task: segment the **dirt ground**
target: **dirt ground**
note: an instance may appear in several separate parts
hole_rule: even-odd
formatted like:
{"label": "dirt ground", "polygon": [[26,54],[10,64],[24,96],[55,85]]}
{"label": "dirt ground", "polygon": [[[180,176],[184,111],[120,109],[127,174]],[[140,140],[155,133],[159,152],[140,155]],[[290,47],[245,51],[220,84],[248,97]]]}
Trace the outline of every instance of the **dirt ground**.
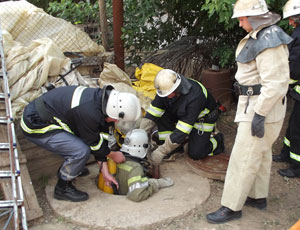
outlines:
{"label": "dirt ground", "polygon": [[[251,230],[271,229],[278,230],[289,229],[292,225],[300,219],[300,201],[299,197],[300,185],[300,178],[294,179],[285,178],[276,173],[280,168],[285,168],[289,165],[285,163],[276,163],[274,162],[272,166],[269,197],[267,210],[262,211],[249,207],[243,207],[243,217],[239,220],[232,221],[224,224],[216,225],[207,223],[205,216],[208,213],[216,210],[220,207],[220,203],[223,187],[223,182],[219,181],[210,180],[211,194],[203,206],[197,208],[186,216],[174,220],[170,223],[162,225],[158,227],[154,227],[153,230],[197,230],[201,229],[206,230],[238,230],[236,229]],[[74,224],[60,217],[55,216],[48,204],[45,195],[45,191],[46,181],[32,181],[38,197],[38,201],[44,212],[44,217],[29,223],[29,229],[36,230],[96,230]],[[233,121],[235,112],[235,104],[230,110],[222,114],[218,122],[218,129],[225,134],[226,151],[229,155],[233,145],[236,132],[236,125]],[[273,153],[278,155],[282,146],[282,140],[284,136],[287,123],[292,104],[290,99],[288,106],[288,111],[280,137],[273,146]]]}

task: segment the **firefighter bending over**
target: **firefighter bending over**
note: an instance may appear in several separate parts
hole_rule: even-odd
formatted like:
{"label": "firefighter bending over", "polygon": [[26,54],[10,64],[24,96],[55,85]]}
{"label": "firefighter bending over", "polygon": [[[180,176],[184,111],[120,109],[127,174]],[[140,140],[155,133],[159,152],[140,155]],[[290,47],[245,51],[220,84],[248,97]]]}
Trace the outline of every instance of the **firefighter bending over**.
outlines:
{"label": "firefighter bending over", "polygon": [[112,175],[108,172],[107,157],[109,157],[118,163],[122,162],[126,159],[120,151],[110,151],[107,140],[109,127],[119,120],[130,121],[135,121],[141,116],[141,110],[139,101],[135,95],[116,91],[112,86],[108,85],[102,89],[98,88],[89,88],[81,86],[69,86],[52,89],[30,103],[25,107],[21,121],[21,127],[26,138],[32,142],[50,151],[63,157],[64,161],[58,173],[58,181],[55,187],[54,194],[54,198],[61,200],[73,201],[74,202],[84,201],[89,198],[88,193],[76,189],[72,183],[72,180],[87,170],[85,166],[92,152],[101,169],[106,184],[114,183],[118,188],[118,183]]}

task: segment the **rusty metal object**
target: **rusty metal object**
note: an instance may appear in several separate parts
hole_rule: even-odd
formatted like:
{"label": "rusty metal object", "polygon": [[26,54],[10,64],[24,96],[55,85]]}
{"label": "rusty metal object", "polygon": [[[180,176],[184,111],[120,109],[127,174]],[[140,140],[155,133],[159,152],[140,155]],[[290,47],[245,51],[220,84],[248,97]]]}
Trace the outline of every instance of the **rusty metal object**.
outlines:
{"label": "rusty metal object", "polygon": [[204,69],[201,74],[201,81],[206,88],[211,92],[216,100],[220,102],[223,106],[228,107],[233,100],[233,82],[231,79],[231,74],[230,70],[226,69],[221,69],[217,71],[215,71],[211,69]]}
{"label": "rusty metal object", "polygon": [[209,156],[204,159],[200,160],[194,160],[187,156],[186,157],[186,162],[188,166],[190,166],[193,171],[197,174],[207,178],[212,179],[224,181],[225,180],[225,176],[228,165],[230,155],[226,154],[223,153],[215,156]]}
{"label": "rusty metal object", "polygon": [[160,170],[159,166],[153,166],[152,169],[152,177],[156,179],[160,178]]}

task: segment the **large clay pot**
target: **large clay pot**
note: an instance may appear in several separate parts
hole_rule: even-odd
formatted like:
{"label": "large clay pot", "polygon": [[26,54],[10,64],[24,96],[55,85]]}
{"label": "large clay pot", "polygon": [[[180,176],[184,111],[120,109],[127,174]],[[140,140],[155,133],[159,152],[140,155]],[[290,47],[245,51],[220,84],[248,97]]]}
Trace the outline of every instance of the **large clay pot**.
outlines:
{"label": "large clay pot", "polygon": [[201,83],[206,87],[208,91],[210,91],[216,100],[220,102],[223,106],[228,107],[230,106],[231,102],[233,102],[233,95],[232,91],[233,87],[233,82],[231,79],[231,71],[227,69],[221,69],[217,71],[209,69],[206,69],[202,71],[201,76]]}

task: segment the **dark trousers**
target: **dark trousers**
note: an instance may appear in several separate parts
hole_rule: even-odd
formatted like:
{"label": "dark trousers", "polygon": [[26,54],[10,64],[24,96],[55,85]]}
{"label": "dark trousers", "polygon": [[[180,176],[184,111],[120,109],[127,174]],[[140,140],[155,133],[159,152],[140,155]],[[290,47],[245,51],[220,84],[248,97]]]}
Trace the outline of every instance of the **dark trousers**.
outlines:
{"label": "dark trousers", "polygon": [[[290,159],[290,163],[294,166],[300,167],[300,102],[295,100],[293,109],[289,119],[289,122],[288,127],[286,131],[286,135],[285,137],[289,142],[289,147],[287,143],[284,143],[281,153],[283,157],[288,158]],[[298,160],[293,158],[295,158],[296,157],[291,157],[292,153],[298,156]]]}
{"label": "dark trousers", "polygon": [[[197,160],[202,159],[210,155],[218,154],[219,153],[221,137],[218,134],[213,137],[211,137],[212,132],[200,132],[196,129],[194,127],[188,136],[188,154],[192,159]],[[173,116],[169,113],[165,113],[157,123],[158,128],[158,132],[172,131],[175,129],[177,121],[176,117]],[[214,139],[216,142],[216,144],[215,149],[212,142],[211,139]],[[160,144],[161,144],[165,141],[160,141],[159,145]],[[211,123],[214,124],[214,122]],[[184,142],[184,140],[181,141]],[[205,122],[208,123],[210,122]]]}

